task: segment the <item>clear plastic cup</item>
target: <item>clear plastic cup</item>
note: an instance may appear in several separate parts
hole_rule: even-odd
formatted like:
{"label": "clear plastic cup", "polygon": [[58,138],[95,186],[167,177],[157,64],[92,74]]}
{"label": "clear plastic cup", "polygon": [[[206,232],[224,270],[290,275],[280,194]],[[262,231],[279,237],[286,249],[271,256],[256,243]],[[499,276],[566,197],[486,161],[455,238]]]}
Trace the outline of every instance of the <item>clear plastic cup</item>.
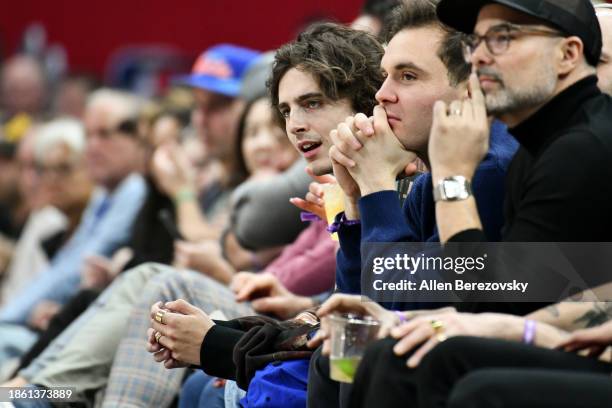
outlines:
{"label": "clear plastic cup", "polygon": [[350,314],[346,315],[334,314],[328,317],[328,324],[330,332],[331,349],[330,358],[330,379],[341,382],[352,383],[356,372],[367,345],[376,340],[380,325],[378,321],[370,317],[364,317]]}

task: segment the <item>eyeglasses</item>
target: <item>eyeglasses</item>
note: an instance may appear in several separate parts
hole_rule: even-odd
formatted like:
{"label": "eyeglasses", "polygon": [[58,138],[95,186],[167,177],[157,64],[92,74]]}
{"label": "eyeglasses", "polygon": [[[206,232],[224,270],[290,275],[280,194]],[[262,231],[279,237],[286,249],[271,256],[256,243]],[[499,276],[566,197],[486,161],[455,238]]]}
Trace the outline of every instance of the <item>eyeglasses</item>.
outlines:
{"label": "eyeglasses", "polygon": [[560,37],[564,37],[562,32],[538,28],[506,23],[489,28],[483,36],[476,34],[467,35],[463,41],[463,51],[466,62],[471,62],[472,55],[484,39],[488,51],[493,55],[500,55],[506,52],[510,45],[511,41],[516,39],[520,36],[525,36],[530,35],[537,36]]}
{"label": "eyeglasses", "polygon": [[65,178],[72,174],[76,167],[74,164],[62,163],[54,165],[45,165],[38,163],[35,166],[35,170],[40,177]]}
{"label": "eyeglasses", "polygon": [[113,135],[118,134],[127,135],[132,137],[137,135],[138,131],[138,125],[137,120],[133,119],[127,119],[122,121],[114,128],[100,128],[90,132],[93,134],[94,133],[98,135],[101,139],[110,139]]}

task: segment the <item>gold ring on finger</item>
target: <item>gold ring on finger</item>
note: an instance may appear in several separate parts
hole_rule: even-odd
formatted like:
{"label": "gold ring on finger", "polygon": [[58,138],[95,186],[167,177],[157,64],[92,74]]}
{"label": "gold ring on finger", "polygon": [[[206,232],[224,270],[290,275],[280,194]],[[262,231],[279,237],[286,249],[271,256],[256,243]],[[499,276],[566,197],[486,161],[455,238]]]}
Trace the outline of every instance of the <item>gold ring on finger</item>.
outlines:
{"label": "gold ring on finger", "polygon": [[431,320],[430,322],[431,326],[436,333],[442,331],[444,328],[444,324],[442,321],[438,320]]}
{"label": "gold ring on finger", "polygon": [[163,318],[166,312],[162,310],[158,310],[155,315],[155,320],[159,323],[164,325]]}
{"label": "gold ring on finger", "polygon": [[162,336],[163,335],[159,332],[156,332],[155,335],[155,339],[158,344],[159,342],[159,341]]}

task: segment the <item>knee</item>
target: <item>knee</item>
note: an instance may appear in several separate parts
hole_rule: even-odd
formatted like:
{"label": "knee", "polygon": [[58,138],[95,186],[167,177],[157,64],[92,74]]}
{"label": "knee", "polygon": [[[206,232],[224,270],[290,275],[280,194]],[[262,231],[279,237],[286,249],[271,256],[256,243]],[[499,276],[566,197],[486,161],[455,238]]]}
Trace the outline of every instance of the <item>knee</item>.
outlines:
{"label": "knee", "polygon": [[394,355],[393,348],[398,341],[390,337],[388,337],[377,341],[369,345],[366,349],[361,362],[365,362],[369,366],[376,362],[382,362],[384,365],[387,361],[398,359],[398,356]]}
{"label": "knee", "polygon": [[225,286],[211,278],[202,275],[196,272],[179,270],[164,265],[156,264],[149,264],[154,265],[156,272],[154,276],[152,276],[150,282],[156,285],[177,290],[181,293],[188,291],[195,286],[213,291],[218,288],[224,288]]}
{"label": "knee", "polygon": [[125,279],[132,281],[139,282],[143,282],[143,283],[156,276],[172,270],[171,268],[165,265],[151,262],[147,262],[128,270],[124,272]]}
{"label": "knee", "polygon": [[433,376],[438,376],[444,373],[448,373],[451,367],[456,367],[459,361],[475,352],[478,353],[483,349],[478,344],[480,339],[475,337],[460,337],[452,337],[434,347],[423,359],[419,367],[419,371],[428,373]]}
{"label": "knee", "polygon": [[500,386],[497,376],[493,375],[486,370],[479,370],[464,376],[461,380],[456,383],[449,396],[447,404],[447,408],[487,408],[501,406],[504,400],[507,400],[507,396],[505,396]]}
{"label": "knee", "polygon": [[319,377],[323,376],[328,377],[329,375],[329,357],[322,355],[322,349],[320,346],[313,354],[310,360],[309,367],[309,379],[315,376]]}

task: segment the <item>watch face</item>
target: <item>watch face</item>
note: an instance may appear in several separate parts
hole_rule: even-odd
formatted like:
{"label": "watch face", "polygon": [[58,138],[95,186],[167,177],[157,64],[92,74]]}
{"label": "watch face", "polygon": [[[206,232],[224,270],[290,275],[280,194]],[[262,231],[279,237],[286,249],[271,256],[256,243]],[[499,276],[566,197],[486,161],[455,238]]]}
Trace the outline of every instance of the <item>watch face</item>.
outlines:
{"label": "watch face", "polygon": [[458,198],[463,190],[460,185],[460,184],[453,180],[445,180],[444,183],[444,189],[445,195],[447,199],[453,199]]}
{"label": "watch face", "polygon": [[468,180],[461,176],[457,176],[444,179],[433,189],[434,200],[437,201],[443,200],[444,201],[454,201],[468,199],[472,194],[470,184]]}

